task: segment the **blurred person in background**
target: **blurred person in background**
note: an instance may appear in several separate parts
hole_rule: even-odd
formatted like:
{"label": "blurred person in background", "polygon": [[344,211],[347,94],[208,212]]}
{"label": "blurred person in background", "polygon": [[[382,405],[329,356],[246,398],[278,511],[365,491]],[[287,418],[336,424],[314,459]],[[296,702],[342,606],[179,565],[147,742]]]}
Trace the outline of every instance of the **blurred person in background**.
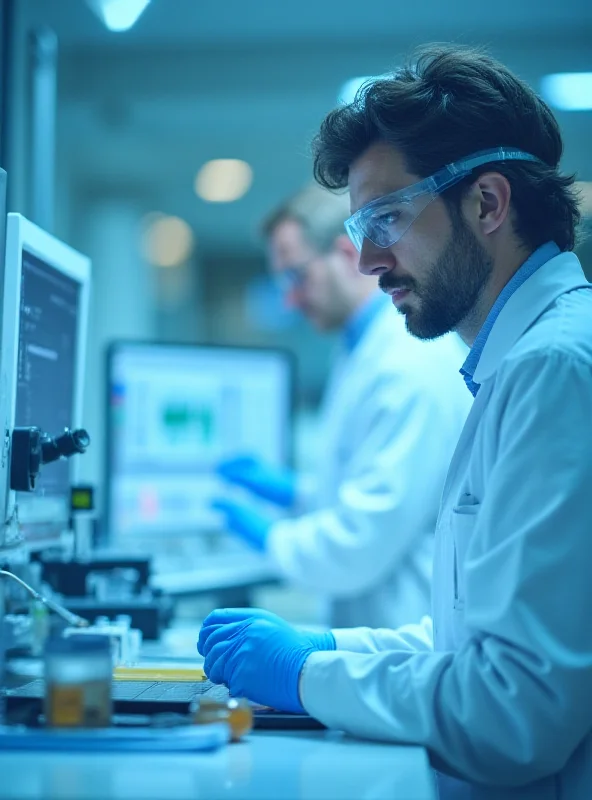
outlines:
{"label": "blurred person in background", "polygon": [[446,470],[472,401],[458,371],[467,353],[455,333],[428,344],[413,338],[374,279],[360,274],[357,268],[359,255],[343,228],[349,212],[349,195],[335,195],[312,183],[281,207],[265,223],[272,273],[283,288],[286,303],[300,310],[320,331],[341,331],[342,352],[327,385],[318,434],[319,452],[313,491],[305,492],[304,483],[245,456],[222,464],[218,472],[228,480],[292,513],[273,524],[250,504],[222,498],[214,505],[224,513],[227,526],[252,547],[267,554],[285,578],[330,600],[329,622],[333,626],[371,625],[391,627],[420,619],[429,612],[433,533]]}
{"label": "blurred person in background", "polygon": [[433,579],[433,624],[409,625],[394,631],[361,629],[311,635],[254,610],[219,610],[205,620],[198,644],[210,679],[224,682],[232,692],[283,710],[305,710],[328,726],[360,736],[426,747],[437,772],[441,800],[589,800],[592,796],[592,631],[587,612],[592,607],[590,487],[592,483],[592,289],[573,250],[580,213],[572,176],[561,173],[562,137],[554,114],[529,86],[484,53],[453,46],[427,48],[392,76],[369,84],[351,105],[337,108],[324,120],[316,145],[315,175],[330,188],[349,186],[353,213],[346,226],[360,253],[360,268],[390,293],[414,335],[425,339],[456,329],[471,348],[462,371],[475,400],[449,468],[437,523]]}

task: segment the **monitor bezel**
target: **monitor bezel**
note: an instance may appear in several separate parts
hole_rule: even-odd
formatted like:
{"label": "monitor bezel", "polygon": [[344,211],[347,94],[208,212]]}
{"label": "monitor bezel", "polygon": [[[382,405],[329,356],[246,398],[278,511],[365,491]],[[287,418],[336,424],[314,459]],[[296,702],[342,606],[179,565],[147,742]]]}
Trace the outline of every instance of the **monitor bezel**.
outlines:
{"label": "monitor bezel", "polygon": [[[7,174],[5,170],[0,168],[0,307],[2,311],[2,322],[0,322],[0,422],[1,426],[0,457],[0,514],[4,516],[0,530],[0,549],[5,542],[8,504],[9,482],[8,454],[9,430],[9,419],[11,415],[11,408],[10,399],[7,392],[7,379],[4,371],[3,358],[1,354],[4,350],[3,327],[6,314],[5,289],[6,271],[6,240]],[[1,607],[0,609],[0,625],[1,623]]]}
{"label": "monitor bezel", "polygon": [[[10,408],[7,417],[7,429],[11,432],[15,425],[20,321],[20,300],[22,280],[22,255],[24,250],[80,284],[80,301],[77,334],[78,345],[75,372],[75,391],[73,401],[72,427],[82,427],[82,420],[88,328],[89,301],[91,277],[91,263],[90,259],[36,225],[19,213],[9,213],[7,217],[5,274],[2,331],[2,358],[3,392],[10,401]],[[15,493],[9,488],[9,468],[7,478],[7,519],[12,516],[16,501]],[[80,466],[79,459],[73,458],[70,465],[71,483],[77,483]],[[39,547],[55,544],[57,534],[37,543]],[[47,431],[53,435],[59,431]]]}
{"label": "monitor bezel", "polygon": [[113,459],[113,419],[111,401],[111,378],[114,359],[122,349],[158,347],[164,349],[188,350],[203,349],[248,353],[269,353],[277,355],[284,359],[288,366],[288,423],[285,435],[286,466],[291,469],[294,465],[294,428],[296,404],[296,355],[286,348],[261,345],[251,345],[220,343],[214,343],[206,341],[193,342],[152,339],[140,339],[122,338],[108,342],[105,353],[105,417],[104,498],[102,512],[102,526],[101,537],[103,545],[108,545],[114,539],[110,530],[112,498],[111,480]]}

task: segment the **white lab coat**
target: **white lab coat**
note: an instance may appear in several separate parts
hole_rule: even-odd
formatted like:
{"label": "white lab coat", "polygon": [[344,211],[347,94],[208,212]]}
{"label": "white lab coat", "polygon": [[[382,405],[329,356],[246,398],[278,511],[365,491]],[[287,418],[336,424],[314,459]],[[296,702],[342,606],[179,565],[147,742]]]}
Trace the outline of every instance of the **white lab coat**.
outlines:
{"label": "white lab coat", "polygon": [[354,350],[338,366],[328,386],[321,427],[321,452],[314,494],[309,513],[274,524],[268,542],[268,553],[283,575],[305,588],[324,594],[330,601],[330,621],[333,626],[395,626],[410,621],[417,622],[429,611],[434,529],[447,467],[472,402],[459,371],[467,350],[455,334],[433,342],[421,342],[407,334],[404,319],[385,297],[384,309],[380,309]]}
{"label": "white lab coat", "polygon": [[439,776],[440,798],[558,800],[589,800],[592,796],[592,586],[592,293],[574,253],[564,253],[546,263],[515,292],[499,315],[486,344],[474,378],[481,386],[450,466],[437,525],[433,591],[434,649],[429,624],[400,631],[336,631],[338,647],[358,652],[314,653],[307,661],[301,680],[301,697],[307,710],[327,724],[361,736],[423,745],[429,749],[435,766],[464,780]]}

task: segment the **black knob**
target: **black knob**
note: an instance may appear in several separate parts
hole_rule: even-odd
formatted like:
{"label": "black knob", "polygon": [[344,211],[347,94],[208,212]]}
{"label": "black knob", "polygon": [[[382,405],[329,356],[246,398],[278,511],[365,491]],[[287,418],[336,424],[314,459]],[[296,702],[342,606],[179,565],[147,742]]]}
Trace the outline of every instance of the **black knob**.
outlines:
{"label": "black knob", "polygon": [[43,463],[47,464],[62,458],[68,458],[77,453],[84,453],[90,443],[90,437],[86,430],[82,429],[78,429],[74,431],[66,428],[62,434],[54,438],[44,433],[42,441]]}
{"label": "black knob", "polygon": [[88,433],[85,429],[78,429],[73,431],[66,429],[63,434],[55,438],[55,445],[57,449],[62,457],[69,457],[76,453],[84,453],[90,443],[90,437]]}

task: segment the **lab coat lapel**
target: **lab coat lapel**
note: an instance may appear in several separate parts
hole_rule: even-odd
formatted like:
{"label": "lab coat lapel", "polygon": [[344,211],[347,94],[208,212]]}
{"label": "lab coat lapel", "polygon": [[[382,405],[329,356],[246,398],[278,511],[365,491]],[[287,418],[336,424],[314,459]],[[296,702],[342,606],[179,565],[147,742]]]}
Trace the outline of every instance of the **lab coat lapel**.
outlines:
{"label": "lab coat lapel", "polygon": [[592,288],[586,280],[578,258],[572,252],[560,254],[542,266],[510,297],[493,326],[476,369],[474,379],[480,388],[462,432],[450,465],[442,497],[441,511],[457,499],[452,492],[458,492],[469,458],[477,430],[493,390],[495,374],[503,359],[523,334],[560,295],[578,288]]}
{"label": "lab coat lapel", "polygon": [[590,288],[577,257],[574,253],[566,252],[551,259],[543,265],[526,280],[509,299],[501,311],[489,335],[473,377],[476,383],[482,384],[495,373],[504,357],[526,331],[560,295],[578,288]]}
{"label": "lab coat lapel", "polygon": [[456,572],[454,535],[451,527],[455,509],[458,505],[480,503],[487,488],[487,476],[480,458],[480,449],[476,442],[481,424],[495,387],[497,370],[504,358],[523,334],[560,295],[578,288],[592,288],[585,278],[577,257],[570,253],[564,253],[547,262],[524,283],[508,301],[500,313],[489,336],[475,374],[475,381],[481,385],[461,434],[450,465],[445,483],[437,526],[434,562],[433,609],[436,650],[457,649],[466,634],[462,611],[454,608],[454,584]]}

